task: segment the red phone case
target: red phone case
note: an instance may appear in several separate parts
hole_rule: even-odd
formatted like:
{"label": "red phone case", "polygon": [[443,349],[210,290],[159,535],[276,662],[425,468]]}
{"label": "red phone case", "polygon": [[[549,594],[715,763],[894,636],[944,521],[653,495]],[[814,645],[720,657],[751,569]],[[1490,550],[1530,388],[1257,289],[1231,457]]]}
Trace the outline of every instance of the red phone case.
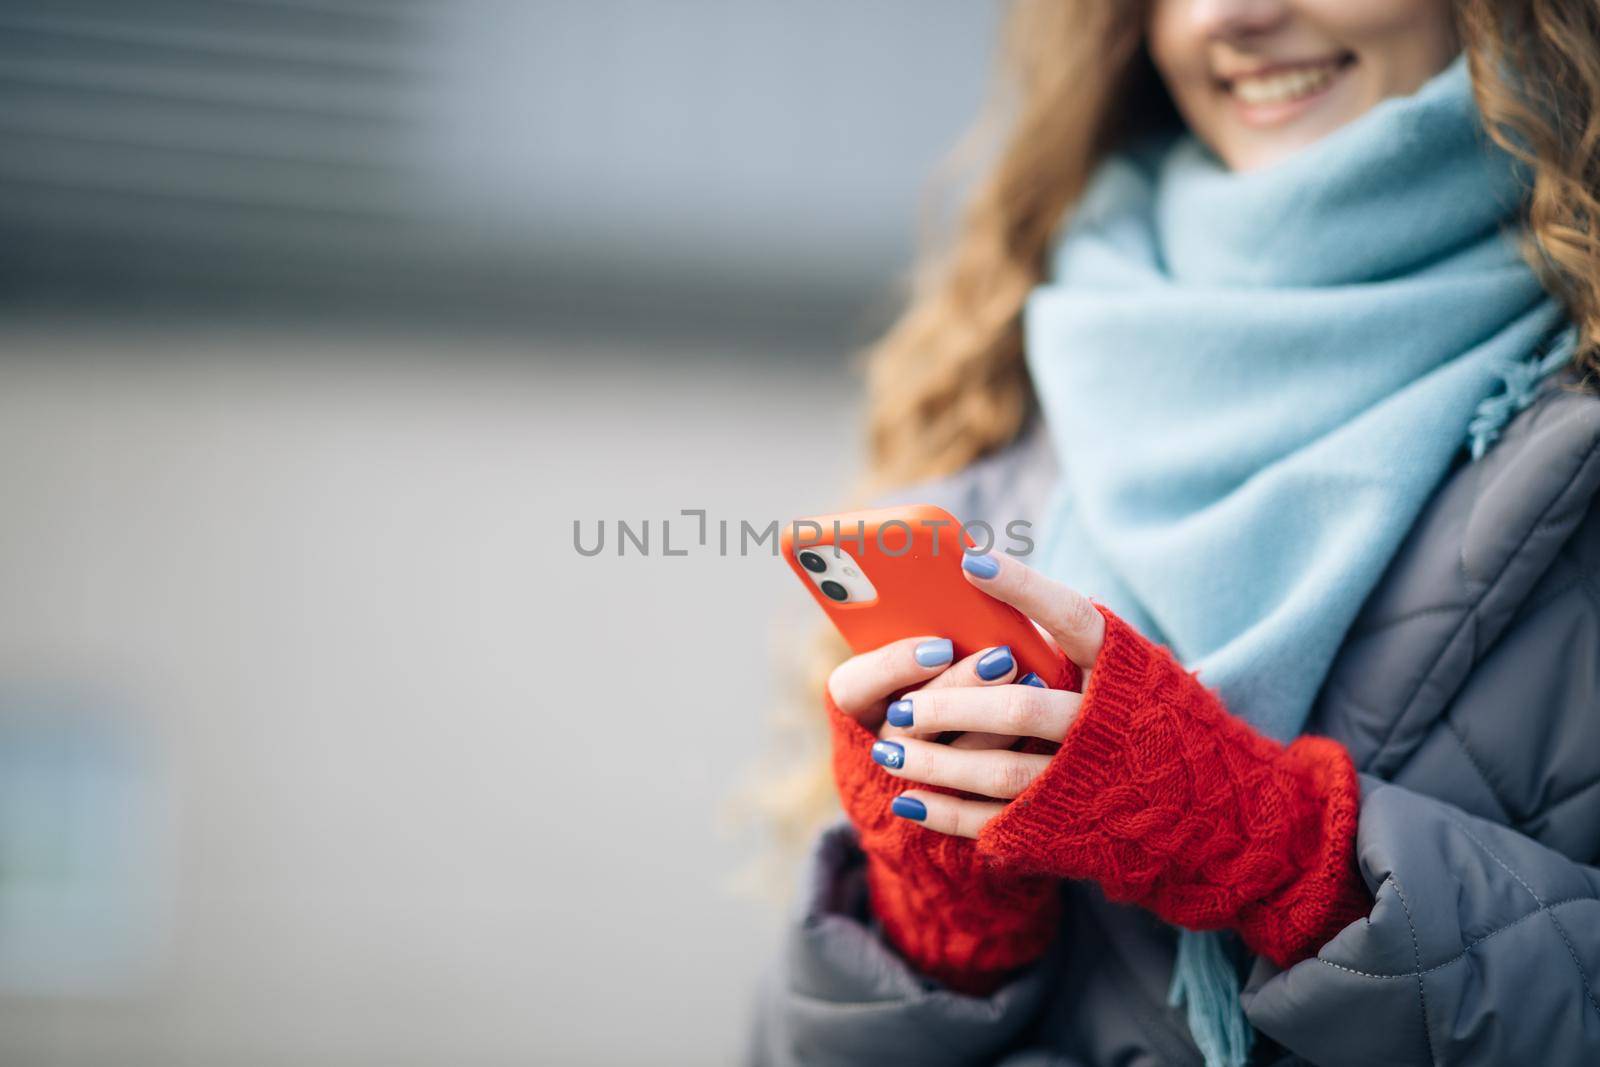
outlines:
{"label": "red phone case", "polygon": [[[960,570],[964,547],[974,543],[962,531],[959,521],[939,507],[925,504],[824,515],[788,523],[781,535],[783,556],[853,650],[860,653],[912,635],[950,638],[957,660],[990,646],[1009,645],[1018,664],[1017,677],[1034,671],[1052,688],[1065,688],[1070,678],[1070,663],[1023,614],[971,585]],[[876,589],[877,599],[864,603],[838,603],[825,596],[808,576],[797,555],[804,549],[835,544],[854,557]]]}

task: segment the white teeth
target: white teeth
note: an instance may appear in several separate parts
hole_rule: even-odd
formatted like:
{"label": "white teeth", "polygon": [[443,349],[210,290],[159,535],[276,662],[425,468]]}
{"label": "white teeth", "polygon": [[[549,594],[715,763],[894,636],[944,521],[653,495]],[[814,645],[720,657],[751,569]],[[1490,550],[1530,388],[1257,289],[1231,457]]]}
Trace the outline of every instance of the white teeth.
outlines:
{"label": "white teeth", "polygon": [[1258,105],[1284,103],[1309,95],[1322,89],[1339,73],[1342,63],[1332,63],[1321,66],[1302,68],[1259,76],[1241,77],[1231,83],[1231,92],[1246,104]]}

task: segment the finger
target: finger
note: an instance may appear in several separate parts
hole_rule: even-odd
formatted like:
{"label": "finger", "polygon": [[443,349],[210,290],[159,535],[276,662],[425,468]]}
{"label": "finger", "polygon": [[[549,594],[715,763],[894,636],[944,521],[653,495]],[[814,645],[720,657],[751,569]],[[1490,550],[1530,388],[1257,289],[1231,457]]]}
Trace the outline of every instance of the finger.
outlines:
{"label": "finger", "polygon": [[[1018,738],[1012,735],[982,731],[960,733],[949,742],[952,747],[961,748],[1011,748]],[[1032,672],[1016,680],[1014,684],[1042,688],[1048,688],[1044,682],[1036,673]]]}
{"label": "finger", "polygon": [[[963,732],[950,737],[946,743],[951,747],[963,749],[1002,749],[1012,747],[1018,739],[1014,736],[987,732]],[[879,738],[894,740],[907,736],[921,736],[921,732],[915,730],[894,725],[886,720],[878,729]]]}
{"label": "finger", "polygon": [[960,660],[926,683],[921,688],[936,688],[1004,685],[1010,683],[1016,675],[1016,665],[1015,658],[1009,646],[1001,645],[981,650]]}
{"label": "finger", "polygon": [[976,839],[986,824],[1004,809],[1005,804],[994,801],[968,799],[918,790],[910,790],[897,797],[891,804],[892,814],[921,824],[931,830],[949,835]]}
{"label": "finger", "polygon": [[1048,578],[1012,557],[990,553],[964,556],[962,566],[968,581],[992,596],[1018,609],[1042,627],[1074,663],[1085,670],[1092,669],[1104,640],[1104,618],[1087,597],[1065,585]]}
{"label": "finger", "polygon": [[[933,688],[970,687],[990,687],[1010,684],[1015,678],[1017,669],[1014,656],[1009,646],[1001,645],[980,651],[955,665],[930,683]],[[1012,737],[988,733],[965,733],[949,741],[952,747],[963,749],[1008,748],[1015,741]]]}
{"label": "finger", "polygon": [[874,730],[882,716],[884,703],[890,695],[934,678],[949,665],[953,656],[953,645],[947,638],[913,638],[896,641],[848,659],[830,674],[827,686],[830,697],[838,708]]}
{"label": "finger", "polygon": [[977,732],[1010,737],[1032,737],[1060,743],[1078,712],[1082,697],[1079,693],[1039,688],[1027,685],[1008,685],[988,688],[928,688],[909,694],[890,709],[896,721],[915,737],[926,737],[952,731]]}
{"label": "finger", "polygon": [[908,737],[894,741],[879,740],[872,743],[871,758],[894,776],[929,785],[941,786],[996,799],[1010,799],[1021,793],[1049,764],[1050,756],[1014,752],[1004,749],[963,750],[932,742]]}
{"label": "finger", "polygon": [[[922,688],[997,686],[1010,683],[1016,674],[1015,658],[1009,646],[1001,645],[983,649],[958,661],[926,683]],[[879,731],[882,736],[890,737],[905,733],[897,711],[903,707],[898,700]],[[965,747],[1008,747],[1010,739],[995,737],[983,738],[962,739],[955,739]]]}

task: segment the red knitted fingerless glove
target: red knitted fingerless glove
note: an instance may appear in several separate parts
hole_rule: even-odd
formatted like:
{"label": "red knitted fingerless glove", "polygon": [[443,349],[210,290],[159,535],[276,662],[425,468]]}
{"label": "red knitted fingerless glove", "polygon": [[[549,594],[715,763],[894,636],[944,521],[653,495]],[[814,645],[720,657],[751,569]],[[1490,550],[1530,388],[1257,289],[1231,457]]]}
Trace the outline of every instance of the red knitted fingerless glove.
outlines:
{"label": "red knitted fingerless glove", "polygon": [[1104,646],[1090,675],[1080,712],[1046,771],[982,831],[979,849],[998,862],[1016,869],[1096,881],[1111,900],[1138,904],[1173,924],[1192,929],[1232,929],[1255,952],[1284,967],[1313,954],[1344,926],[1369,912],[1373,901],[1357,869],[1354,845],[1359,797],[1356,771],[1344,747],[1327,738],[1301,737],[1287,747],[1256,732],[1172,658],[1102,606],[1107,626]]}
{"label": "red knitted fingerless glove", "polygon": [[832,732],[834,775],[845,812],[856,828],[866,862],[871,907],[888,939],[916,970],[958,991],[981,996],[993,991],[1012,972],[1040,957],[1051,942],[1059,915],[1058,884],[1054,878],[1004,873],[979,854],[975,841],[937,833],[890,813],[891,800],[912,785],[891,776],[869,758],[875,736],[829,700],[826,705]]}

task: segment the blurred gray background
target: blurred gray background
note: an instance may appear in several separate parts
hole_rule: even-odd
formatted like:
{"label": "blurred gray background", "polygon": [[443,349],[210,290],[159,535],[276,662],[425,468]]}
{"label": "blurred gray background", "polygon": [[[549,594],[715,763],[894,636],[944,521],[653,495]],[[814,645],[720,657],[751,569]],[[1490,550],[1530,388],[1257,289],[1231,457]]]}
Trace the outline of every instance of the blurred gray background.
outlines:
{"label": "blurred gray background", "polygon": [[[738,1063],[754,981],[775,946],[778,913],[732,888],[756,844],[725,829],[768,737],[776,667],[817,622],[787,568],[769,557],[660,556],[660,522],[686,507],[756,524],[839,505],[856,461],[859,400],[849,357],[885,320],[912,249],[920,188],[978,107],[997,11],[960,0],[851,2],[374,0],[12,0],[0,10],[0,871],[0,1063],[26,1065]],[[652,555],[577,555],[571,523],[653,520]]]}

